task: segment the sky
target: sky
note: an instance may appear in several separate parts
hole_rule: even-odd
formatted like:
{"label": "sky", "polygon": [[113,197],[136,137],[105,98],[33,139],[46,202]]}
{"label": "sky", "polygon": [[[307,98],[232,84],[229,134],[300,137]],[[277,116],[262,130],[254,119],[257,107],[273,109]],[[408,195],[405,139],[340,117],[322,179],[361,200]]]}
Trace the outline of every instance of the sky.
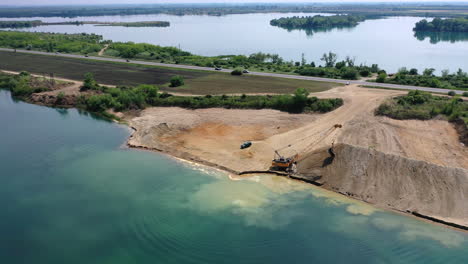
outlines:
{"label": "sky", "polygon": [[148,4],[169,3],[253,3],[264,2],[275,3],[282,2],[286,3],[289,2],[317,2],[326,3],[328,2],[332,3],[343,2],[398,2],[402,3],[407,2],[467,2],[468,0],[452,0],[448,1],[434,0],[419,0],[421,1],[414,0],[410,1],[406,0],[236,0],[232,1],[224,0],[0,0],[0,5],[81,5],[88,5],[92,4],[96,5],[103,4],[137,4],[144,3]]}

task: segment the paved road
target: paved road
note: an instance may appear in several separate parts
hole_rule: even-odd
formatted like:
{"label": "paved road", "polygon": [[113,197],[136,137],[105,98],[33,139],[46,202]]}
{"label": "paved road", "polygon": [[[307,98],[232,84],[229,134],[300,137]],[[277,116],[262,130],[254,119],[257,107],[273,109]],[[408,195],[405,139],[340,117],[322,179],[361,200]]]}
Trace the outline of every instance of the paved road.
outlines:
{"label": "paved road", "polygon": [[[344,80],[336,79],[305,76],[283,74],[259,72],[250,72],[249,75],[263,76],[281,78],[317,81],[323,82],[346,83],[371,86],[377,87],[406,90],[419,90],[438,93],[447,93],[448,89],[443,89],[426,87],[412,86],[392,84],[369,82],[357,80]],[[82,55],[55,53],[42,52],[40,51],[18,50],[15,52],[54,56],[72,58],[89,59],[94,60],[112,62],[127,62],[126,59],[99,57],[92,56],[86,57]],[[189,65],[171,64],[160,63],[135,60],[129,61],[134,64],[146,65],[175,68],[208,71],[216,71],[215,69],[208,67],[193,66]],[[0,48],[0,51],[7,51],[14,52],[14,49]],[[225,69],[216,72],[224,72],[229,73],[233,70]],[[461,94],[465,91],[453,90],[458,94]]]}

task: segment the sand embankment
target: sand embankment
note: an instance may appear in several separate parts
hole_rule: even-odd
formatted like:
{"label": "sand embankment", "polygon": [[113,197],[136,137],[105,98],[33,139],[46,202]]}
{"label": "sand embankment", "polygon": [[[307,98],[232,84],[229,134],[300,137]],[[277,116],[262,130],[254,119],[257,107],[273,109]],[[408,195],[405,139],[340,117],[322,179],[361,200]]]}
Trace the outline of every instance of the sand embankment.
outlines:
{"label": "sand embankment", "polygon": [[394,209],[405,212],[414,212],[464,226],[468,226],[468,208],[466,204],[468,197],[468,169],[443,166],[424,161],[412,159],[398,155],[385,153],[373,149],[345,144],[339,144],[334,147],[335,157],[327,167],[324,162],[329,156],[325,150],[310,154],[302,160],[298,167],[299,173],[304,175],[305,179],[321,176],[319,182],[326,188],[360,200],[365,201],[383,207]]}
{"label": "sand embankment", "polygon": [[[159,150],[186,159],[218,167],[233,172],[268,169],[275,149],[280,149],[286,155],[298,153],[302,156],[299,164],[300,172],[305,176],[322,176],[324,187],[377,205],[402,211],[414,211],[440,219],[468,225],[468,210],[465,204],[468,197],[468,153],[466,147],[461,144],[456,130],[452,124],[442,120],[419,121],[415,120],[400,121],[374,115],[375,108],[388,98],[406,92],[363,88],[350,85],[315,94],[320,97],[342,97],[345,105],[330,113],[313,115],[292,115],[272,110],[236,110],[216,109],[188,110],[177,108],[150,108],[136,114],[124,116],[126,120],[136,131],[129,140],[130,146]],[[328,149],[334,141],[336,148],[336,157],[328,166],[322,167],[329,156]],[[253,140],[253,147],[241,151],[238,146],[246,140]],[[343,124],[342,129],[331,129],[334,124]]]}

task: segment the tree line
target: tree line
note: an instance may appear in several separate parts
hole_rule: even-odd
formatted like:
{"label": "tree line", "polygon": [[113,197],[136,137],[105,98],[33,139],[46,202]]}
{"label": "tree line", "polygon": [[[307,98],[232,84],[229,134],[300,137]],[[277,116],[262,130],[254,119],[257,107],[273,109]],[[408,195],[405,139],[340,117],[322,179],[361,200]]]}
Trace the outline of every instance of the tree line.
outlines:
{"label": "tree line", "polygon": [[[339,107],[343,104],[343,100],[339,98],[323,99],[319,99],[316,97],[309,97],[309,92],[303,88],[298,88],[293,95],[286,94],[282,95],[252,96],[245,95],[237,96],[229,96],[225,95],[217,96],[208,95],[204,96],[174,96],[165,92],[160,92],[158,86],[148,85],[108,87],[99,85],[96,81],[91,73],[86,73],[81,90],[83,92],[88,92],[87,95],[81,95],[78,101],[78,106],[92,112],[102,113],[109,109],[113,109],[117,111],[122,111],[143,109],[149,106],[174,106],[193,109],[221,107],[224,108],[247,109],[274,109],[291,113],[314,112],[329,112]],[[47,91],[47,87],[34,87],[31,83],[31,75],[25,71],[17,75],[0,74],[0,88],[10,90],[14,96],[26,99],[32,94]],[[175,81],[180,85],[181,76],[174,76],[171,81]]]}
{"label": "tree line", "polygon": [[97,26],[113,26],[134,27],[169,27],[171,22],[163,21],[154,21],[132,22],[110,22],[88,21],[77,21],[55,22],[44,22],[40,20],[32,20],[30,21],[0,21],[0,28],[11,28],[15,29],[20,28],[28,28],[40,26],[55,25],[76,25],[93,24]]}
{"label": "tree line", "polygon": [[33,20],[31,21],[0,21],[0,28],[26,28],[35,27],[43,24],[41,20]]}
{"label": "tree line", "polygon": [[317,15],[315,16],[302,16],[284,17],[276,19],[271,20],[270,23],[272,26],[276,26],[287,29],[310,29],[323,28],[330,29],[335,28],[352,27],[356,26],[360,22],[366,20],[366,16],[350,15],[337,15],[327,16]]}
{"label": "tree line", "polygon": [[423,31],[432,32],[468,32],[468,17],[463,18],[458,18],[448,19],[434,18],[430,23],[428,20],[424,19],[416,23],[413,30],[417,32],[425,32]]}
{"label": "tree line", "polygon": [[[216,107],[242,109],[274,109],[291,113],[314,112],[329,112],[339,107],[343,104],[343,100],[339,98],[329,99],[319,99],[315,97],[308,97],[309,93],[306,89],[298,88],[293,95],[286,94],[282,95],[252,96],[245,95],[237,96],[229,96],[225,95],[217,96],[208,95],[204,96],[174,96],[164,92],[162,94],[157,86],[149,85],[140,85],[133,87],[126,86],[112,87],[98,86],[91,73],[86,73],[82,91],[96,91],[97,94],[87,97],[83,97],[79,100],[85,109],[94,112],[102,112],[111,108],[117,111],[121,111],[143,109],[148,106],[174,106],[193,109],[206,108],[212,108]],[[176,80],[178,85],[182,81],[180,76],[174,76],[171,80],[171,84]]]}
{"label": "tree line", "polygon": [[399,70],[394,76],[389,78],[385,72],[381,72],[376,80],[378,82],[387,83],[416,86],[421,86],[437,88],[450,89],[461,89],[468,90],[468,74],[461,69],[451,74],[448,70],[443,70],[441,76],[434,76],[435,69],[431,68],[427,68],[420,74],[417,69],[409,69],[409,70],[405,67],[399,69]]}
{"label": "tree line", "polygon": [[0,34],[0,46],[17,49],[35,50],[51,52],[76,53],[80,53],[84,54],[88,53],[97,52],[104,47],[104,42],[102,36],[94,34],[67,34],[24,32],[2,31]]}

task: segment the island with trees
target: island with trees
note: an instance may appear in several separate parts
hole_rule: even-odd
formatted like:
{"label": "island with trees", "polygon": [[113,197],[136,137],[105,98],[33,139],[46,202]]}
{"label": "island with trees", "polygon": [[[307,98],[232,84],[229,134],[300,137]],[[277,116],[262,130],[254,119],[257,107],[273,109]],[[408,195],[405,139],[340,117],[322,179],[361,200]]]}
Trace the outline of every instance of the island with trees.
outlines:
{"label": "island with trees", "polygon": [[435,18],[431,21],[424,19],[416,23],[413,29],[416,32],[468,32],[468,17],[463,18],[459,18],[447,19]]}
{"label": "island with trees", "polygon": [[61,25],[80,25],[89,24],[97,26],[113,26],[134,27],[169,27],[171,22],[163,21],[154,21],[132,22],[110,22],[88,21],[78,21],[56,22],[44,22],[40,20],[32,20],[30,21],[0,21],[0,28],[11,28],[15,29],[22,28],[28,28],[40,26]]}
{"label": "island with trees", "polygon": [[315,16],[304,16],[284,17],[276,19],[271,20],[270,23],[273,26],[277,26],[285,29],[292,30],[296,29],[309,30],[328,30],[336,28],[345,28],[354,27],[359,24],[359,22],[366,20],[366,16],[350,15],[335,15],[329,16],[317,15]]}

